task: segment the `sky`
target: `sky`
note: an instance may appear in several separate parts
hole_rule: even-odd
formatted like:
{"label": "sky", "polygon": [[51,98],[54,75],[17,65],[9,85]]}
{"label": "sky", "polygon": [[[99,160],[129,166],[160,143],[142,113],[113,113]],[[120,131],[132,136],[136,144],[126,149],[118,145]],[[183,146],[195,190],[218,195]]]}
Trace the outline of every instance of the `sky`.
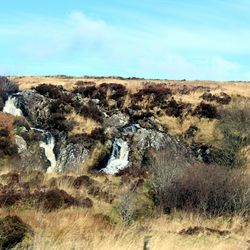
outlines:
{"label": "sky", "polygon": [[104,0],[45,0],[41,1],[27,0],[0,0],[0,75],[56,75],[60,74],[76,76],[90,75],[99,76],[108,76],[112,75],[128,77],[139,77],[161,79],[216,80],[250,80],[250,0]]}

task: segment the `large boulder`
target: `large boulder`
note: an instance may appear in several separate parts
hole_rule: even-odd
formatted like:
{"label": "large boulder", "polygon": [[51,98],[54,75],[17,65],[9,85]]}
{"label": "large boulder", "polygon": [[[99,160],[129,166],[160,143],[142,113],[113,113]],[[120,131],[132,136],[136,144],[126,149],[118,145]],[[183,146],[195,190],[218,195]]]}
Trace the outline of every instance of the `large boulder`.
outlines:
{"label": "large boulder", "polygon": [[119,112],[116,112],[109,116],[104,119],[104,125],[105,127],[109,127],[120,128],[126,126],[129,122],[129,116],[125,114],[121,113],[123,112],[117,111]]}

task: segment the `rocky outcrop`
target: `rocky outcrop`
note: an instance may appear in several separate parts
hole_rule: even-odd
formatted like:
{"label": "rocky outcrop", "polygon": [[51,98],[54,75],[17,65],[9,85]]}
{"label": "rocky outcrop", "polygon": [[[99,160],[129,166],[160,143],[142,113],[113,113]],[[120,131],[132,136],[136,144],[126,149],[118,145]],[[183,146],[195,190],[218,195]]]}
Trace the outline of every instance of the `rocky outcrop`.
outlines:
{"label": "rocky outcrop", "polygon": [[[12,107],[14,111],[20,110],[17,116],[23,115],[33,129],[31,129],[19,122],[18,127],[18,132],[15,138],[18,148],[18,152],[22,160],[30,164],[31,161],[35,162],[38,168],[53,172],[80,171],[80,166],[92,156],[91,162],[101,162],[101,166],[97,166],[98,171],[109,174],[116,174],[125,168],[134,166],[141,167],[143,160],[149,149],[159,150],[163,148],[170,147],[180,151],[186,150],[182,143],[177,139],[170,136],[154,117],[152,112],[138,109],[134,104],[128,109],[121,108],[127,91],[118,84],[109,85],[103,84],[99,88],[95,87],[78,87],[77,91],[70,92],[65,90],[59,86],[42,84],[33,89],[20,92],[13,97],[9,95],[9,100],[13,100]],[[87,119],[91,119],[99,127],[88,130],[92,131],[89,135],[84,131],[77,132],[75,128],[81,129],[81,122],[87,122]],[[104,146],[103,152],[111,152],[107,155],[99,152],[100,156],[93,160],[93,152],[97,154],[95,150],[98,143]],[[113,140],[113,147],[106,150],[104,145],[109,145]],[[140,97],[135,97],[140,101],[146,93],[142,92]],[[158,103],[155,95],[155,101],[150,104]],[[72,119],[72,114],[75,114],[76,119]],[[162,91],[162,87],[156,91]],[[165,95],[169,96],[169,90]],[[148,91],[152,91],[151,87]],[[103,166],[105,161],[106,166]]]}

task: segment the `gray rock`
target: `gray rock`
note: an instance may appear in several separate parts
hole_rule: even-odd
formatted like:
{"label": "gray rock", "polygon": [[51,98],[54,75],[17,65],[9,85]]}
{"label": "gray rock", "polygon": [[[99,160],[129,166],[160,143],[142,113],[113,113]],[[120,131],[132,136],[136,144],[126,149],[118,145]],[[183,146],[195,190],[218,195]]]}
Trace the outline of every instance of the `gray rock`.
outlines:
{"label": "gray rock", "polygon": [[129,116],[126,115],[120,112],[117,112],[115,113],[110,116],[106,118],[105,118],[104,122],[104,126],[107,127],[111,127],[120,128],[126,126],[129,122]]}
{"label": "gray rock", "polygon": [[19,135],[15,135],[15,141],[17,145],[18,149],[18,153],[21,154],[27,151],[27,144],[25,140],[20,136]]}
{"label": "gray rock", "polygon": [[38,93],[34,90],[26,90],[21,93],[21,98],[23,99],[19,102],[23,102],[23,112],[27,119],[37,126],[38,127],[43,127],[46,122],[49,118],[51,114],[50,113],[50,106],[52,101],[50,99],[43,96]]}
{"label": "gray rock", "polygon": [[67,143],[65,140],[64,142],[60,147],[58,151],[57,160],[57,166],[58,172],[63,172],[66,170],[78,170],[81,164],[82,163],[87,159],[89,155],[89,151],[88,149],[83,146],[85,145],[79,144]]}

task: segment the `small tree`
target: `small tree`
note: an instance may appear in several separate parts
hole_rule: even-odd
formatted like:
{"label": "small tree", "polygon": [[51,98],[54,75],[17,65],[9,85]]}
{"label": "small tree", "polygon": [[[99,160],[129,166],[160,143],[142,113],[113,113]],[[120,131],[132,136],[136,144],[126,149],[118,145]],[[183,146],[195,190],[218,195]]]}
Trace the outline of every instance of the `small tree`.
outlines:
{"label": "small tree", "polygon": [[166,201],[174,199],[174,194],[168,192],[169,189],[182,174],[184,169],[188,167],[189,163],[186,161],[182,155],[178,155],[174,150],[168,148],[157,153],[153,158],[151,166],[151,170],[153,173],[152,190],[153,192],[154,202],[162,208],[167,209],[167,205]]}

